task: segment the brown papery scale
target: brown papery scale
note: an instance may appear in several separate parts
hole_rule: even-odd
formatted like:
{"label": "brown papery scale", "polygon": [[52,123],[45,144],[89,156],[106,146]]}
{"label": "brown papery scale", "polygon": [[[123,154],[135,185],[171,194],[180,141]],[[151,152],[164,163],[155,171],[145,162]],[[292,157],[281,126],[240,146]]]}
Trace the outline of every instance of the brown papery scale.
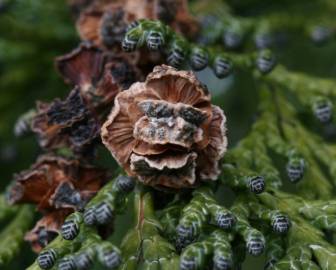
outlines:
{"label": "brown papery scale", "polygon": [[142,183],[159,188],[168,188],[177,189],[197,186],[200,181],[215,180],[219,174],[218,162],[223,156],[226,150],[227,143],[224,113],[220,108],[211,104],[209,93],[191,71],[180,71],[165,65],[154,67],[153,72],[148,75],[145,82],[134,83],[129,89],[118,94],[115,100],[115,104],[107,120],[102,127],[101,134],[103,142],[110,151],[114,157],[130,176],[137,176]]}
{"label": "brown papery scale", "polygon": [[64,208],[79,209],[90,198],[98,191],[108,178],[108,174],[106,170],[98,168],[88,164],[84,164],[75,159],[69,159],[51,154],[46,154],[39,157],[35,164],[33,164],[29,170],[22,171],[14,176],[14,183],[11,187],[8,193],[8,199],[11,204],[20,203],[33,203],[37,205],[38,209],[43,212],[48,210]]}
{"label": "brown papery scale", "polygon": [[187,0],[156,0],[152,1],[144,0],[109,0],[107,1],[95,1],[85,9],[81,13],[80,17],[77,21],[77,29],[82,40],[91,42],[97,46],[107,48],[111,50],[120,52],[121,47],[120,43],[124,37],[128,25],[133,22],[140,19],[147,19],[160,20],[170,25],[173,29],[190,37],[195,35],[199,29],[197,21],[189,14]]}
{"label": "brown papery scale", "polygon": [[87,43],[82,43],[78,48],[67,54],[56,59],[56,66],[61,74],[65,82],[73,86],[74,88],[65,100],[56,99],[49,103],[45,103],[39,102],[37,106],[37,114],[32,120],[32,131],[37,134],[40,146],[46,149],[55,149],[61,147],[68,147],[78,156],[84,157],[88,159],[92,158],[99,133],[101,123],[105,118],[108,111],[113,103],[115,96],[121,91],[128,88],[131,84],[139,78],[139,72],[125,57],[121,56],[116,57],[110,54],[106,54],[91,44]]}
{"label": "brown papery scale", "polygon": [[77,22],[77,29],[82,40],[91,42],[97,46],[108,48],[115,51],[120,51],[120,41],[122,40],[126,32],[127,25],[133,21],[139,19],[135,13],[137,9],[130,11],[126,10],[124,1],[94,1],[91,5],[82,12]]}
{"label": "brown papery scale", "polygon": [[39,157],[35,164],[32,165],[30,169],[15,175],[13,184],[8,191],[8,200],[10,204],[27,203],[31,203],[36,205],[38,211],[44,215],[36,224],[34,228],[24,237],[31,243],[34,250],[39,251],[53,239],[57,234],[66,217],[75,210],[81,210],[85,205],[100,189],[106,182],[109,176],[107,171],[79,161],[75,159],[69,159],[51,154],[46,154]]}
{"label": "brown papery scale", "polygon": [[47,149],[54,149],[60,147],[69,147],[77,153],[83,152],[87,148],[98,138],[100,123],[93,113],[88,108],[77,87],[71,91],[68,97],[64,101],[57,99],[50,103],[38,103],[36,116],[32,119],[32,131],[37,134],[40,146]]}
{"label": "brown papery scale", "polygon": [[81,94],[92,110],[97,110],[103,108],[108,105],[110,106],[118,92],[128,88],[132,83],[139,79],[139,72],[136,67],[132,64],[128,57],[123,55],[116,56],[108,54],[104,54],[100,49],[89,43],[83,43],[71,52],[63,56],[56,58],[56,66],[59,72],[62,76],[65,82],[73,86],[77,86]]}

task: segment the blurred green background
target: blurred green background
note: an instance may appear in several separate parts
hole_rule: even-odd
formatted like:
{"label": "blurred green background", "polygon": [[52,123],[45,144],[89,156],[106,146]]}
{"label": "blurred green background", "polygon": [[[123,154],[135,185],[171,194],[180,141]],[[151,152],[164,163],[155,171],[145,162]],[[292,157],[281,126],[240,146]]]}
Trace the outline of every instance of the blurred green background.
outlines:
{"label": "blurred green background", "polygon": [[[50,100],[55,97],[63,97],[69,89],[55,71],[53,61],[54,57],[61,55],[75,47],[78,41],[73,21],[69,10],[64,0],[51,1],[35,0],[17,0],[13,1],[0,1],[0,167],[1,177],[0,186],[3,191],[11,180],[14,173],[27,168],[33,163],[39,151],[33,136],[20,139],[16,139],[13,134],[13,128],[17,118],[35,105],[36,100]],[[4,269],[19,270],[23,269],[31,264],[35,257],[31,250],[29,245],[25,243],[18,257]]]}
{"label": "blurred green background", "polygon": [[35,105],[36,100],[50,100],[55,97],[62,97],[69,90],[55,70],[53,60],[57,56],[61,55],[75,47],[78,41],[73,21],[69,10],[63,0],[52,1],[30,0],[0,2],[0,129],[0,164],[2,180],[0,184],[3,189],[11,179],[12,173],[27,167],[34,159],[38,151],[37,145],[33,137],[17,139],[13,135],[13,127],[17,118]]}

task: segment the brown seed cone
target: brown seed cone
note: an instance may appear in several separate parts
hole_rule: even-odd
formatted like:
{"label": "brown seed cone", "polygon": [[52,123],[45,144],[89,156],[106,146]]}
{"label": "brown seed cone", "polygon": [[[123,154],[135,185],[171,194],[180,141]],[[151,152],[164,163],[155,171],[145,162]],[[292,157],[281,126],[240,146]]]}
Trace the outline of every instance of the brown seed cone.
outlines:
{"label": "brown seed cone", "polygon": [[220,108],[211,104],[209,93],[192,72],[180,71],[165,65],[154,67],[153,72],[148,75],[145,82],[133,84],[128,90],[118,94],[115,100],[115,104],[107,120],[102,127],[101,134],[103,142],[110,151],[114,157],[129,175],[138,177],[141,182],[158,188],[165,187],[177,189],[187,187],[192,187],[198,184],[200,180],[216,180],[219,173],[218,162],[226,151],[227,141],[225,134],[225,116]]}
{"label": "brown seed cone", "polygon": [[82,12],[77,22],[77,30],[82,40],[91,42],[98,47],[108,48],[115,51],[120,51],[121,47],[120,44],[126,32],[126,29],[129,23],[138,19],[134,13],[134,11],[128,12],[125,9],[125,4],[121,1],[108,1],[106,2],[96,1]]}
{"label": "brown seed cone", "polygon": [[127,0],[123,1],[119,0],[102,1],[96,0],[87,8],[83,10],[77,22],[77,30],[82,40],[93,42],[95,45],[117,51],[120,51],[121,47],[120,44],[125,35],[128,24],[136,20],[143,19],[147,19],[160,20],[174,28],[178,32],[182,33],[187,36],[192,37],[197,33],[199,28],[195,19],[189,14],[187,0],[156,0],[152,1],[146,0]]}
{"label": "brown seed cone", "polygon": [[139,70],[123,55],[117,56],[106,53],[89,43],[81,43],[78,48],[67,54],[56,59],[56,66],[66,83],[75,87],[64,101],[57,99],[50,103],[38,103],[37,108],[37,113],[32,122],[32,130],[38,135],[40,146],[47,149],[53,149],[61,147],[69,147],[78,155],[86,158],[91,157],[99,131],[101,122],[106,116],[107,110],[113,103],[115,96],[121,91],[128,88],[133,82],[141,78]]}
{"label": "brown seed cone", "polygon": [[15,175],[15,180],[8,193],[8,200],[11,204],[22,203],[32,203],[37,205],[37,209],[42,212],[48,212],[54,209],[81,209],[84,205],[102,186],[106,181],[108,177],[107,171],[82,163],[78,160],[68,159],[50,154],[46,154],[39,157],[36,163],[32,165],[30,169]]}
{"label": "brown seed cone", "polygon": [[60,228],[67,216],[74,211],[83,209],[85,205],[100,189],[106,182],[109,176],[107,171],[82,162],[74,159],[69,159],[51,154],[46,154],[39,157],[35,164],[32,165],[30,169],[15,175],[14,183],[10,188],[7,195],[8,200],[10,204],[25,203],[29,203],[36,204],[37,208],[44,216],[38,221],[33,229],[25,235],[25,239],[30,242],[34,251],[38,252],[57,236]]}
{"label": "brown seed cone", "polygon": [[57,68],[66,83],[78,87],[81,94],[92,111],[96,111],[113,102],[115,96],[121,91],[128,88],[132,83],[140,79],[140,72],[131,62],[130,57],[122,54],[116,56],[105,53],[93,45],[88,43],[81,43],[78,48],[63,56],[57,57],[55,63]]}
{"label": "brown seed cone", "polygon": [[38,140],[41,147],[48,149],[53,149],[61,147],[69,147],[77,153],[81,153],[86,149],[90,148],[99,133],[100,124],[98,120],[91,112],[82,97],[77,86],[64,101],[57,99],[50,103],[43,103],[39,102],[37,105],[37,113],[32,122],[32,131],[38,135]]}

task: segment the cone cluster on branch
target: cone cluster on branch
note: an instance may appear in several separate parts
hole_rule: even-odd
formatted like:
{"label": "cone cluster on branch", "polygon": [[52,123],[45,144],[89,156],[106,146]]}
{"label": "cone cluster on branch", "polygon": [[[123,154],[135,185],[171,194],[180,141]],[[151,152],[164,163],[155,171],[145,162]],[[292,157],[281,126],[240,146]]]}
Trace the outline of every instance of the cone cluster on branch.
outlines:
{"label": "cone cluster on branch", "polygon": [[[68,3],[73,13],[81,42],[72,52],[56,58],[55,65],[66,84],[70,86],[68,96],[48,102],[37,102],[36,107],[20,118],[15,126],[15,135],[23,136],[30,132],[35,135],[42,152],[30,169],[16,174],[7,192],[7,199],[11,204],[28,203],[35,205],[42,217],[25,236],[39,256],[29,270],[46,269],[89,269],[98,264],[108,269],[170,269],[194,270],[198,269],[235,270],[242,269],[246,255],[266,257],[264,269],[313,269],[336,270],[336,245],[331,236],[336,230],[336,202],[333,198],[336,182],[336,144],[324,139],[321,130],[334,126],[335,83],[331,80],[289,71],[279,61],[271,49],[277,46],[279,31],[307,31],[318,46],[334,36],[332,22],[313,27],[301,16],[291,22],[285,13],[261,18],[236,16],[223,1],[214,1],[206,7],[204,1],[192,1],[191,5],[195,15],[191,15],[186,0],[125,1],[113,0],[72,0]],[[258,91],[258,115],[246,136],[233,146],[228,139],[227,122],[230,118],[211,96],[212,91],[197,77],[201,71],[218,79],[236,79],[242,71],[251,77]],[[125,212],[133,216],[134,224],[125,224],[128,230],[119,246],[109,238],[123,225],[115,221]],[[97,162],[101,147],[119,164],[102,168]],[[15,206],[5,207],[4,216],[16,211]],[[16,249],[4,256],[0,247],[0,257],[13,258]],[[230,204],[224,203],[231,192],[235,197]],[[336,8],[330,0],[325,2],[326,7]],[[290,185],[295,194],[284,189]],[[22,239],[25,228],[20,227]],[[27,216],[30,209],[24,209]]]}

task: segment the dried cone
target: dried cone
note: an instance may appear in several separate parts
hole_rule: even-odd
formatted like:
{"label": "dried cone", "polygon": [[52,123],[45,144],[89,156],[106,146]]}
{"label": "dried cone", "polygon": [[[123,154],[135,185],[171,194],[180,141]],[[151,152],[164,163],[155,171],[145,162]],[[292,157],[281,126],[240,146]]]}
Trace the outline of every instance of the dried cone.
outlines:
{"label": "dried cone", "polygon": [[93,1],[95,2],[82,12],[77,22],[77,30],[82,40],[89,41],[97,46],[101,46],[116,50],[120,50],[120,44],[126,32],[127,25],[134,20],[138,19],[133,12],[127,12],[124,8],[125,4],[120,1]]}
{"label": "dried cone", "polygon": [[99,134],[101,119],[105,119],[106,113],[106,109],[112,105],[116,94],[123,90],[128,88],[131,84],[139,78],[139,72],[125,57],[121,56],[116,57],[104,54],[101,50],[88,43],[83,43],[70,53],[56,59],[56,65],[58,69],[65,81],[75,87],[65,100],[56,99],[50,103],[45,103],[39,102],[37,106],[37,113],[32,122],[32,131],[38,135],[38,140],[41,147],[48,149],[53,149],[61,147],[69,147],[78,155],[87,159],[93,156],[96,140]]}
{"label": "dried cone", "polygon": [[84,203],[96,193],[106,181],[108,176],[106,170],[97,168],[90,165],[82,164],[77,160],[71,160],[59,156],[49,155],[44,155],[39,157],[37,161],[30,169],[15,175],[14,183],[9,190],[8,197],[9,202],[13,204],[18,203],[32,203],[37,205],[38,209],[43,212],[51,210],[64,208],[77,209],[82,207]]}
{"label": "dried cone", "polygon": [[120,44],[123,39],[129,24],[136,20],[143,19],[147,19],[160,20],[171,26],[177,31],[182,33],[188,36],[192,36],[196,34],[198,30],[198,26],[196,20],[188,13],[188,5],[186,0],[156,0],[152,1],[144,0],[108,0],[103,1],[95,0],[89,7],[82,11],[77,23],[77,29],[82,40],[89,41],[100,47],[104,47],[115,50],[120,50]]}
{"label": "dried cone", "polygon": [[227,141],[225,134],[225,116],[220,108],[210,104],[210,95],[206,88],[198,81],[192,72],[180,71],[165,65],[154,67],[153,72],[149,74],[145,82],[133,84],[129,89],[118,94],[115,100],[115,104],[107,120],[102,127],[101,135],[104,143],[114,157],[127,172],[130,176],[137,176],[140,181],[147,185],[177,189],[187,187],[192,187],[198,184],[200,180],[216,180],[219,173],[218,162],[226,151]]}
{"label": "dried cone", "polygon": [[78,48],[67,54],[56,59],[56,65],[58,69],[65,81],[75,87],[64,101],[57,99],[50,103],[38,103],[37,114],[32,121],[32,129],[39,137],[39,142],[41,147],[49,149],[53,149],[64,146],[70,147],[78,154],[88,153],[99,133],[100,125],[100,119],[105,117],[106,108],[110,108],[117,93],[127,88],[135,81],[139,78],[139,72],[125,57],[121,56],[117,57],[104,54],[101,50],[88,43],[82,43]]}
{"label": "dried cone", "polygon": [[8,200],[11,204],[24,203],[31,203],[36,204],[39,211],[45,215],[42,218],[29,233],[25,237],[32,245],[33,249],[37,252],[51,241],[57,234],[66,217],[75,210],[79,210],[83,208],[88,200],[93,197],[106,181],[109,175],[106,170],[100,169],[90,165],[84,164],[77,160],[72,160],[57,156],[51,155],[44,155],[39,157],[36,163],[28,170],[15,175],[15,181],[9,190],[8,195]]}
{"label": "dried cone", "polygon": [[39,102],[37,105],[37,113],[32,122],[32,131],[38,135],[38,140],[41,147],[49,149],[53,149],[64,146],[69,146],[78,153],[83,152],[83,150],[90,147],[96,139],[99,132],[99,122],[87,107],[84,100],[81,95],[79,89],[75,88],[64,101],[57,99],[50,103],[45,103]]}
{"label": "dried cone", "polygon": [[129,87],[133,82],[137,80],[139,76],[139,72],[130,62],[126,56],[111,56],[104,54],[101,50],[89,43],[82,43],[80,46],[69,53],[56,59],[56,66],[66,83],[78,87],[88,106],[92,109],[96,110],[112,103],[117,93]]}

